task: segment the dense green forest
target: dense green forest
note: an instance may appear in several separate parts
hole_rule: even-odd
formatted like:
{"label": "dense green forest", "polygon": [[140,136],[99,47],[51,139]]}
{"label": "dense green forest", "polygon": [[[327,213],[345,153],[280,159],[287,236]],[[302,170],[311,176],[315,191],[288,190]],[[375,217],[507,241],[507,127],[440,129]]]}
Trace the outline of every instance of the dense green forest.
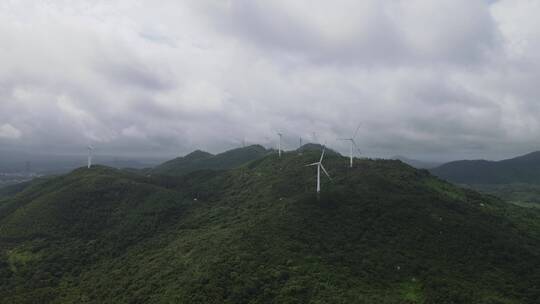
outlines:
{"label": "dense green forest", "polygon": [[480,192],[496,196],[505,201],[513,204],[525,207],[540,208],[540,184],[513,183],[509,184],[483,184],[463,185]]}
{"label": "dense green forest", "polygon": [[178,176],[137,174],[101,166],[78,169],[69,174],[33,183],[0,198],[0,303],[425,303],[540,303],[540,210],[521,208],[442,181],[429,173],[392,160],[356,160],[355,167],[349,170],[346,157],[330,153],[324,163],[334,181],[323,179],[321,197],[315,195],[315,168],[303,166],[319,159],[320,151],[307,149],[302,153],[288,152],[280,159],[273,153],[228,170],[198,170]]}

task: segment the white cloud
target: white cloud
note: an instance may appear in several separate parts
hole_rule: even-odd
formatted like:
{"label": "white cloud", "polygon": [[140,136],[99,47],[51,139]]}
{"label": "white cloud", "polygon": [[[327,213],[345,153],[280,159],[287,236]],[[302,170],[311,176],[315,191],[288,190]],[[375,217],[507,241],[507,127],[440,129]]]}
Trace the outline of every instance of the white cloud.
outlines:
{"label": "white cloud", "polygon": [[9,121],[24,131],[23,135],[2,145],[48,148],[73,145],[75,150],[91,141],[99,142],[102,150],[175,153],[200,148],[216,151],[233,146],[240,138],[269,143],[277,130],[284,132],[289,146],[295,146],[299,135],[307,139],[314,132],[345,152],[346,146],[332,140],[351,132],[360,121],[364,124],[357,142],[370,155],[404,154],[440,158],[508,156],[537,148],[536,139],[540,137],[539,76],[540,33],[536,14],[538,1],[500,0],[492,3],[482,0],[403,0],[277,1],[243,0],[218,1],[204,0],[151,2],[147,0],[85,1],[81,0],[48,2],[24,0],[0,2],[0,121]]}
{"label": "white cloud", "polygon": [[139,130],[137,126],[136,126],[133,125],[126,128],[122,129],[121,134],[125,136],[130,137],[141,139],[145,139],[147,138],[146,134]]}
{"label": "white cloud", "polygon": [[4,124],[0,126],[0,138],[9,139],[18,139],[22,136],[22,132],[10,124]]}

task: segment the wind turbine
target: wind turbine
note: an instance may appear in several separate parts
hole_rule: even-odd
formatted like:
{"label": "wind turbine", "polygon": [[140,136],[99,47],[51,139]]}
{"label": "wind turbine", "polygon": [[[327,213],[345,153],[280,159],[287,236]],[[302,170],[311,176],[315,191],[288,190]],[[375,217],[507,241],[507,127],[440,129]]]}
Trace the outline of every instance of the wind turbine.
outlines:
{"label": "wind turbine", "polygon": [[356,144],[355,139],[361,125],[359,125],[356,130],[354,134],[351,138],[342,138],[338,140],[349,141],[350,143],[350,168],[354,167],[353,166],[353,156],[354,158],[353,152],[353,148],[357,147],[356,148],[358,151],[359,153],[359,150]]}
{"label": "wind turbine", "polygon": [[279,135],[278,149],[278,153],[279,157],[281,157],[282,149],[281,151],[281,146],[282,138],[283,134],[281,133],[277,133],[278,137]]}
{"label": "wind turbine", "polygon": [[321,156],[319,161],[305,166],[317,166],[317,188],[316,190],[318,195],[320,192],[320,174],[321,168],[323,171],[330,180],[332,180],[328,173],[324,167],[322,163],[323,158],[325,153],[325,148],[323,145],[323,148]]}
{"label": "wind turbine", "polygon": [[90,144],[88,147],[87,145],[88,153],[88,160],[87,167],[88,169],[91,168],[92,162],[92,152],[94,149]]}

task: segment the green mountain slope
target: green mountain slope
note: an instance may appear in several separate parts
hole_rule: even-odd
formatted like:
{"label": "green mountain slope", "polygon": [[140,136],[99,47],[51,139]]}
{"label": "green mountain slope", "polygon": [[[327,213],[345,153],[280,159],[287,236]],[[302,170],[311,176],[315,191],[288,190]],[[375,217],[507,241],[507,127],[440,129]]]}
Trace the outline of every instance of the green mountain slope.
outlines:
{"label": "green mountain slope", "polygon": [[510,203],[525,207],[540,208],[540,185],[538,184],[513,183],[511,184],[481,184],[467,185],[471,188],[482,193],[490,194],[500,198]]}
{"label": "green mountain slope", "polygon": [[[323,145],[314,143],[307,143],[296,149],[296,152],[300,152],[301,153],[310,151],[314,151],[319,153],[322,151],[323,147]],[[339,155],[339,153],[327,147],[325,149],[327,155]]]}
{"label": "green mountain slope", "polygon": [[451,162],[430,170],[433,174],[445,179],[456,183],[469,184],[499,184],[522,183],[527,183],[540,184],[540,152],[532,152],[532,153],[514,158],[500,161],[472,160],[467,160]]}
{"label": "green mountain slope", "polygon": [[26,181],[28,182],[17,183],[17,184],[1,187],[0,188],[0,199],[12,196],[22,191],[32,183],[32,181]]}
{"label": "green mountain slope", "polygon": [[295,152],[287,153],[279,160],[275,154],[266,156],[234,170],[222,171],[199,171],[177,177],[145,177],[103,167],[84,169],[31,186],[0,203],[0,303],[538,303],[540,296],[540,212],[507,205],[495,199],[456,187],[397,161],[383,160],[357,160],[355,169],[347,169],[347,158],[330,154],[324,163],[334,180],[323,179],[322,194],[318,200],[314,194],[316,169],[303,165],[318,160],[319,151],[305,151],[302,156]]}
{"label": "green mountain slope", "polygon": [[234,168],[253,160],[260,158],[269,153],[270,152],[260,145],[252,145],[247,147],[239,148],[231,150],[215,155],[202,151],[198,150],[183,157],[179,157],[175,159],[166,162],[154,168],[149,172],[153,174],[174,175],[178,176],[199,170],[209,169],[214,170],[222,170]]}

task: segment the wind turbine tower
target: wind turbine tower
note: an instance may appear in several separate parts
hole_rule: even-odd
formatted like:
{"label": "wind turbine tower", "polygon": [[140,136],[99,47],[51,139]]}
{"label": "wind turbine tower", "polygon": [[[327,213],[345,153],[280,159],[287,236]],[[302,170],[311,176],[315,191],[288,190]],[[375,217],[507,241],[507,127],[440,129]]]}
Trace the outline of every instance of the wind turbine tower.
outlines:
{"label": "wind turbine tower", "polygon": [[325,147],[323,147],[322,153],[319,161],[305,166],[317,166],[317,182],[316,191],[318,195],[320,192],[320,178],[321,168],[323,171],[330,180],[332,180],[330,176],[324,167],[322,163],[324,157],[325,151]]}
{"label": "wind turbine tower", "polygon": [[359,152],[359,150],[356,144],[355,139],[360,127],[360,124],[351,138],[342,138],[338,140],[349,141],[350,143],[350,168],[354,167],[353,166],[353,162],[354,154],[353,149],[356,148]]}
{"label": "wind turbine tower", "polygon": [[93,147],[89,145],[87,148],[88,150],[88,158],[87,167],[88,169],[91,168],[92,162],[92,152],[94,149]]}
{"label": "wind turbine tower", "polygon": [[278,150],[278,154],[280,158],[282,153],[281,146],[282,138],[283,134],[281,133],[277,133],[278,137],[279,135]]}

